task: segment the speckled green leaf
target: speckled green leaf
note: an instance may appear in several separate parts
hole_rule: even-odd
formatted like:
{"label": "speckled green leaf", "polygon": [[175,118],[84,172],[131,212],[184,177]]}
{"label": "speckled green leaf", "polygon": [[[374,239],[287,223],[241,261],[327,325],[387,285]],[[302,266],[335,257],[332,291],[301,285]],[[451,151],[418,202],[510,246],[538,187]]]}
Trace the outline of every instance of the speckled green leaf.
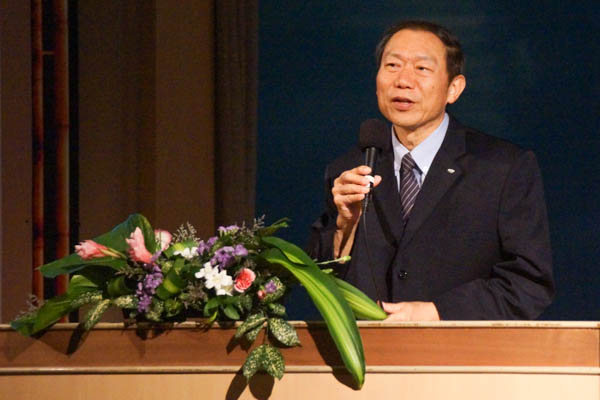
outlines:
{"label": "speckled green leaf", "polygon": [[282,304],[276,303],[269,303],[267,306],[270,314],[281,317],[285,316],[286,312],[286,308]]}
{"label": "speckled green leaf", "polygon": [[269,318],[268,322],[269,330],[276,339],[281,343],[287,346],[296,346],[300,344],[300,342],[295,329],[286,321],[280,318]]}
{"label": "speckled green leaf", "polygon": [[271,293],[267,293],[265,297],[261,301],[265,303],[269,303],[275,301],[279,299],[284,295],[286,290],[286,286],[281,281],[278,277],[272,277],[266,284],[271,283],[275,286],[275,290]]}
{"label": "speckled green leaf", "polygon": [[262,363],[262,359],[264,351],[264,345],[262,345],[253,350],[248,356],[242,368],[243,374],[249,381],[261,367]]}
{"label": "speckled green leaf", "polygon": [[242,337],[246,332],[258,326],[262,326],[262,324],[266,321],[267,317],[265,316],[263,312],[257,312],[257,313],[250,315],[237,329],[235,334],[235,338],[238,339]]}
{"label": "speckled green leaf", "polygon": [[124,309],[133,309],[137,308],[138,302],[138,298],[134,295],[125,295],[112,300],[112,304],[116,306],[117,307]]}
{"label": "speckled green leaf", "polygon": [[98,322],[105,311],[107,310],[111,303],[111,299],[104,299],[94,304],[92,308],[87,312],[81,324],[81,325],[85,331],[89,330]]}
{"label": "speckled green leaf", "polygon": [[161,322],[161,316],[164,310],[164,302],[156,298],[153,298],[152,303],[150,307],[150,310],[145,313],[146,318],[147,318],[152,321],[159,322]]}
{"label": "speckled green leaf", "polygon": [[258,326],[246,332],[244,336],[246,340],[247,340],[249,344],[252,344],[256,339],[263,328],[263,326],[262,325],[258,325]]}
{"label": "speckled green leaf", "polygon": [[251,310],[252,308],[252,300],[251,296],[247,295],[241,295],[239,298],[239,303],[242,309],[247,312]]}
{"label": "speckled green leaf", "polygon": [[270,375],[278,379],[282,379],[285,369],[285,365],[283,357],[280,351],[275,347],[268,344],[265,344],[260,347],[264,347],[263,354],[261,358],[261,367]]}

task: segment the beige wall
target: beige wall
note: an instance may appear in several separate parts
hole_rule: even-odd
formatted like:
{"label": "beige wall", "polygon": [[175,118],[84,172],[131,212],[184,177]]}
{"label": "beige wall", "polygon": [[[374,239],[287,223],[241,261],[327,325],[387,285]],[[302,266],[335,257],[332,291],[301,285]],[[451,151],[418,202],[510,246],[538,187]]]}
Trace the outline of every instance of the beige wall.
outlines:
{"label": "beige wall", "polygon": [[195,225],[201,236],[209,236],[214,230],[214,126],[213,1],[181,1],[176,8],[168,1],[143,2],[97,1],[88,0],[79,2],[79,86],[80,144],[79,164],[80,172],[80,237],[91,237],[104,232],[133,212],[143,212],[154,226],[172,230],[187,221]]}
{"label": "beige wall", "polygon": [[0,5],[0,170],[1,177],[0,197],[0,320],[7,321],[23,309],[31,286],[32,242],[31,205],[32,182],[31,83],[31,69],[30,2],[19,0],[1,0]]}
{"label": "beige wall", "polygon": [[[80,238],[85,239],[105,232],[134,212],[143,212],[155,226],[173,230],[187,221],[195,225],[200,236],[209,236],[214,230],[214,0],[177,2],[177,7],[165,0],[126,2],[118,0],[79,0],[79,180]],[[0,170],[2,177],[0,201],[0,321],[7,322],[23,309],[31,286],[32,231],[31,222],[31,94],[30,1],[2,0],[0,4]]]}

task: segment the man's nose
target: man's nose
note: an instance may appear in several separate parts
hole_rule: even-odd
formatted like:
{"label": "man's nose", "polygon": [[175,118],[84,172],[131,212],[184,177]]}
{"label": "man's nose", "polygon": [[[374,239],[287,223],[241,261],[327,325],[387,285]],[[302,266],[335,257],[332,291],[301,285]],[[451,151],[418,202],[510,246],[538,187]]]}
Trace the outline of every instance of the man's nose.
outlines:
{"label": "man's nose", "polygon": [[414,74],[412,70],[409,66],[403,66],[397,73],[394,83],[395,87],[402,88],[414,88]]}

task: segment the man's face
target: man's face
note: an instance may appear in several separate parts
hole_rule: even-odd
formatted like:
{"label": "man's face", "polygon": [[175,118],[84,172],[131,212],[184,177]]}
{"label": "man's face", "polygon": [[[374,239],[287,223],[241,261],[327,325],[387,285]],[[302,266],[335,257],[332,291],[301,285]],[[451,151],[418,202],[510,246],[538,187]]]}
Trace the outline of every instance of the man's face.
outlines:
{"label": "man's face", "polygon": [[[394,34],[387,43],[383,53],[376,80],[378,104],[381,112],[393,124],[397,134],[416,132],[421,133],[431,133],[442,121],[447,103],[453,103],[461,93],[464,85],[458,90],[451,82],[449,86],[446,64],[446,49],[440,39],[430,32],[404,29]],[[464,80],[464,76],[454,78],[453,82],[458,78]]]}

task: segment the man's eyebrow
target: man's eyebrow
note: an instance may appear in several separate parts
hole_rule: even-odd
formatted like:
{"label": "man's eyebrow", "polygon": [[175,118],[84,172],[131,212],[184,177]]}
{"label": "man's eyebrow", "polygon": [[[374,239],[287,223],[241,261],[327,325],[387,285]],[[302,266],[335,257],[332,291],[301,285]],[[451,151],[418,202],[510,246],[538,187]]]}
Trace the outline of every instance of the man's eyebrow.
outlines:
{"label": "man's eyebrow", "polygon": [[[419,55],[415,57],[414,58],[415,61],[426,61],[431,62],[437,65],[438,64],[436,59],[435,58],[428,55]],[[402,60],[406,58],[407,57],[403,57],[400,53],[392,52],[388,52],[390,53],[385,53],[383,57],[384,58],[390,57]]]}

